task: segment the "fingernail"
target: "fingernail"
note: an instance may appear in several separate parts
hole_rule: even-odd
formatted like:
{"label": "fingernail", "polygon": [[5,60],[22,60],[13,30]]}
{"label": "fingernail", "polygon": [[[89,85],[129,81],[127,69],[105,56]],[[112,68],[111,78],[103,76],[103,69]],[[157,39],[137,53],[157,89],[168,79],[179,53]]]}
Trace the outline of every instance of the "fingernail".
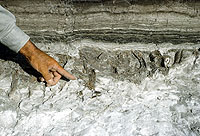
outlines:
{"label": "fingernail", "polygon": [[45,82],[49,83],[52,83],[53,81],[53,79],[48,80]]}
{"label": "fingernail", "polygon": [[46,80],[42,77],[41,77],[38,79],[42,82],[44,82]]}
{"label": "fingernail", "polygon": [[77,80],[77,79],[74,75],[71,80]]}

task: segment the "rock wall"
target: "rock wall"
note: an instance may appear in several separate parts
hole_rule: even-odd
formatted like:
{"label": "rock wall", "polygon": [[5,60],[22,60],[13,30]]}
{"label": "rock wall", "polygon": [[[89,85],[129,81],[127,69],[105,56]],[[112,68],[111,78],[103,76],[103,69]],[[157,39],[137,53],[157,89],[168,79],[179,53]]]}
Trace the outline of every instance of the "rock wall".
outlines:
{"label": "rock wall", "polygon": [[[59,61],[67,64],[68,58],[74,61],[72,70],[77,76],[85,81],[87,85],[90,84],[94,90],[94,86],[95,78],[95,70],[99,71],[102,75],[106,75],[114,77],[120,80],[129,80],[135,83],[139,83],[147,77],[151,77],[157,70],[165,75],[169,72],[169,68],[173,67],[176,63],[180,63],[183,59],[194,54],[198,57],[200,28],[200,13],[198,12],[200,8],[200,2],[192,1],[138,1],[129,1],[125,0],[111,1],[55,1],[51,0],[43,1],[39,0],[33,1],[26,1],[22,0],[12,1],[1,1],[1,5],[9,9],[12,13],[16,15],[18,26],[30,35],[32,40],[42,49],[55,55],[58,54],[60,57]],[[75,55],[70,51],[74,49],[77,51]]]}
{"label": "rock wall", "polygon": [[17,16],[17,24],[26,32],[31,35],[32,39],[38,42],[65,41],[70,41],[74,39],[89,38],[97,40],[105,40],[107,41],[124,43],[131,42],[146,42],[161,43],[163,42],[180,43],[186,42],[199,43],[199,17],[200,2],[196,1],[191,1],[169,0],[165,1],[153,0],[148,1],[144,0],[140,1],[122,0],[94,1],[76,0],[44,0],[46,1],[37,0],[33,1],[19,0],[14,1],[10,0],[5,0],[0,2],[0,4],[7,8]]}
{"label": "rock wall", "polygon": [[16,135],[25,136],[58,135],[58,136],[67,135],[83,136],[94,135],[100,136],[104,135],[135,136],[140,135],[147,136],[151,135],[168,136],[172,136],[176,135],[183,136],[196,136],[200,135],[200,118],[199,114],[200,108],[199,78],[200,64],[199,54],[200,48],[199,39],[200,41],[200,15],[199,17],[200,2],[191,0],[168,0],[164,1],[158,0],[113,0],[109,1],[103,0],[36,0],[32,1],[22,0],[0,0],[0,4],[10,10],[16,17],[18,26],[31,36],[31,38],[38,47],[54,58],[66,69],[75,75],[79,79],[73,82],[63,78],[56,86],[46,88],[44,83],[38,83],[37,78],[41,75],[31,68],[22,55],[14,53],[1,44],[0,49],[0,135],[5,136],[12,136]]}

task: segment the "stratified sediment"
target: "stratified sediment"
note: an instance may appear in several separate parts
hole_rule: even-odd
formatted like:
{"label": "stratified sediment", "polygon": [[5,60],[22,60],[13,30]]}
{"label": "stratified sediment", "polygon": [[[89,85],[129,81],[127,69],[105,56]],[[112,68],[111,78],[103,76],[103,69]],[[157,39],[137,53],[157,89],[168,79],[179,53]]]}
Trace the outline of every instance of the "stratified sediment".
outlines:
{"label": "stratified sediment", "polygon": [[20,0],[12,1],[10,0],[0,1],[0,4],[8,9],[16,15],[17,22],[18,26],[31,36],[31,38],[38,47],[54,58],[67,70],[75,75],[79,80],[72,81],[62,78],[56,86],[50,87],[45,87],[45,84],[38,82],[37,78],[41,75],[30,66],[22,55],[14,53],[1,44],[0,49],[0,135],[5,136],[15,136],[68,135],[82,136],[87,135],[95,135],[100,136],[105,135],[136,136],[140,135],[145,136],[153,135],[166,136],[198,136],[200,133],[200,95],[199,91],[200,75],[200,61],[199,57],[200,49],[199,39],[200,35],[200,20],[199,15],[200,3],[196,1],[167,1],[153,0],[149,1],[127,0],[116,0],[106,1],[102,0],[90,1],[86,0],[82,1],[70,0],[49,0],[43,1],[39,0],[31,1]]}

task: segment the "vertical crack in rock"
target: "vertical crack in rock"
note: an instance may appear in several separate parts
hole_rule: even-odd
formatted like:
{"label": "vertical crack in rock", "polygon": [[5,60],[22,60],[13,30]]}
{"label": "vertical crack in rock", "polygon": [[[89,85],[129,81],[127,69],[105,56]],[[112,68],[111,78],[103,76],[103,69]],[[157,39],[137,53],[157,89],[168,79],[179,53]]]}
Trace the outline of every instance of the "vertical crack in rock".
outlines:
{"label": "vertical crack in rock", "polygon": [[195,59],[193,65],[194,67],[196,63],[196,62],[199,57],[199,51],[197,50],[196,49],[193,53],[195,57]]}
{"label": "vertical crack in rock", "polygon": [[182,50],[178,50],[175,55],[174,63],[180,63],[182,58],[183,50],[181,49]]}
{"label": "vertical crack in rock", "polygon": [[91,90],[95,90],[96,74],[95,69],[90,69],[88,70],[88,74],[89,78],[88,76],[89,80],[86,84],[87,87]]}
{"label": "vertical crack in rock", "polygon": [[146,68],[146,63],[142,56],[143,56],[141,52],[137,51],[132,51],[132,54],[137,58],[140,65],[138,69],[145,68]]}
{"label": "vertical crack in rock", "polygon": [[14,96],[15,98],[16,89],[17,91],[18,82],[17,73],[18,75],[17,71],[13,71],[15,72],[12,72],[12,80],[11,84],[10,91],[8,94],[9,98],[14,99],[15,99]]}

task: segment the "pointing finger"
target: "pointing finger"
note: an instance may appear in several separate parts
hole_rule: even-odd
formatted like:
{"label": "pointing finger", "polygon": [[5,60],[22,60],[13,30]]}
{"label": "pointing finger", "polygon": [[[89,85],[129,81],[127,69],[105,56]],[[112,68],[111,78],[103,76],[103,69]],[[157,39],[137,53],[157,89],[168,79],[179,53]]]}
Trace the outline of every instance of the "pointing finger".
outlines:
{"label": "pointing finger", "polygon": [[65,77],[71,80],[76,80],[76,77],[71,74],[68,72],[63,68],[59,65],[57,69],[58,73],[59,73]]}

